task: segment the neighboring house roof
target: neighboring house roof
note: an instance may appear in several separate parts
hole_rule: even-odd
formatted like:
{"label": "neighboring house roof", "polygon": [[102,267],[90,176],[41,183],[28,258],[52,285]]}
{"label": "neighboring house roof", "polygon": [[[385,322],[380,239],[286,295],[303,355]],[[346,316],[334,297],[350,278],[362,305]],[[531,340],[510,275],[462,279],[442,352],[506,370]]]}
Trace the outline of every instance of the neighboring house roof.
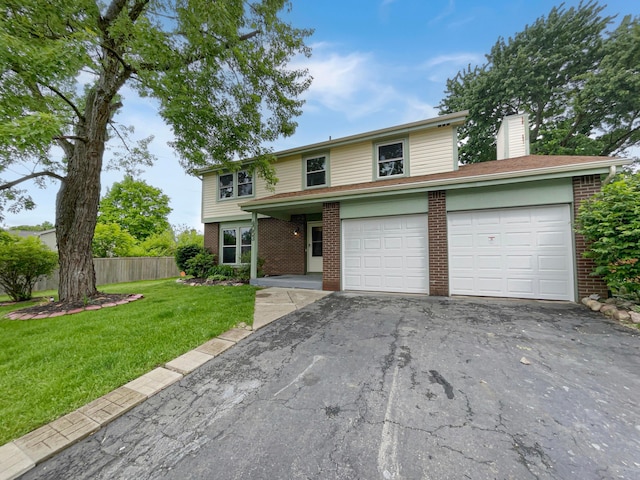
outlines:
{"label": "neighboring house roof", "polygon": [[[337,147],[375,139],[407,134],[416,131],[447,126],[455,126],[464,124],[466,118],[469,110],[465,110],[432,118],[395,126],[362,133],[307,145],[290,149],[274,152],[273,155],[280,158],[322,151]],[[225,168],[221,165],[213,165],[199,170],[195,173],[199,175],[215,172]],[[252,159],[241,160],[241,164],[250,164]]]}
{"label": "neighboring house roof", "polygon": [[563,177],[594,173],[604,173],[609,167],[630,164],[632,160],[613,157],[577,156],[548,156],[529,155],[515,158],[464,165],[455,171],[419,176],[399,178],[317,189],[283,193],[247,202],[239,206],[245,211],[261,211],[265,207],[275,207],[296,204],[337,201],[358,195],[370,194],[377,195],[398,192],[439,190],[451,188],[463,188],[467,186],[480,186],[486,182],[493,183],[526,177]]}

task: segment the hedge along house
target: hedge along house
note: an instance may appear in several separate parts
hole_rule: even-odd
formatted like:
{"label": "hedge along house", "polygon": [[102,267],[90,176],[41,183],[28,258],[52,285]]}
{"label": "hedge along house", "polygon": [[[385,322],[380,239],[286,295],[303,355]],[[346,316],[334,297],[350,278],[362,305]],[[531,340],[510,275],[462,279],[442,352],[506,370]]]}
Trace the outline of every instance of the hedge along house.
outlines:
{"label": "hedge along house", "polygon": [[202,218],[205,228],[205,246],[216,255],[219,263],[236,265],[251,251],[252,279],[256,277],[258,256],[265,261],[263,268],[266,275],[321,273],[324,290],[353,290],[448,295],[490,296],[573,301],[590,293],[606,294],[606,285],[598,278],[590,276],[592,264],[582,256],[586,244],[571,226],[580,203],[596,192],[615,172],[617,167],[632,162],[621,158],[581,156],[538,156],[529,154],[529,130],[526,114],[504,118],[498,133],[496,161],[458,166],[457,129],[466,120],[466,111],[277,152],[274,166],[279,183],[270,192],[262,180],[253,176],[250,161],[242,162],[242,171],[227,172],[214,167],[200,171],[203,183]]}

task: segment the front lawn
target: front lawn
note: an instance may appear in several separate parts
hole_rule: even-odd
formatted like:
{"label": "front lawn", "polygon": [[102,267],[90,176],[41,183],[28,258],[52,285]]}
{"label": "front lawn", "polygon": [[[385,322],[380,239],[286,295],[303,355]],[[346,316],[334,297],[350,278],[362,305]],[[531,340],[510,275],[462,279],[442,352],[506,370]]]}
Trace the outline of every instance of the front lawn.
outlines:
{"label": "front lawn", "polygon": [[[242,322],[251,325],[253,320],[255,288],[247,285],[234,287],[220,286],[194,287],[178,284],[173,279],[130,283],[100,287],[101,291],[109,293],[142,293],[144,298],[125,305],[47,319],[22,321],[0,318],[0,440],[2,445],[78,408],[141,375],[173,359]],[[0,308],[1,315],[26,305]]]}

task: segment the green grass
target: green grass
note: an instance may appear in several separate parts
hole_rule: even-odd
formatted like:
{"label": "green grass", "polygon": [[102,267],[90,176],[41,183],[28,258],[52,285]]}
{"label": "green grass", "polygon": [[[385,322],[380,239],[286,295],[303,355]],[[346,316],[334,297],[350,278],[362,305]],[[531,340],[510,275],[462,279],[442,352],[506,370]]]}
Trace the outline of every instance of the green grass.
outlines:
{"label": "green grass", "polygon": [[[130,283],[100,287],[101,291],[112,293],[142,293],[146,297],[126,305],[48,319],[21,321],[0,319],[0,436],[0,446],[80,407],[137,377],[173,359],[242,322],[252,324],[256,289],[250,286],[228,287],[189,287],[169,280]],[[0,316],[27,305],[23,304],[0,308]]]}

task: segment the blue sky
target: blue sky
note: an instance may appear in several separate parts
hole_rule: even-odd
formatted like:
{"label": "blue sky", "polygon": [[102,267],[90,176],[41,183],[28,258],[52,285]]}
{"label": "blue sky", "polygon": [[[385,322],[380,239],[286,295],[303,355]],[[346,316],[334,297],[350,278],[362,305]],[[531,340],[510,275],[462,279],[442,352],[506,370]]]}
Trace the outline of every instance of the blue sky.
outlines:
{"label": "blue sky", "polygon": [[[284,149],[436,116],[438,105],[444,95],[446,80],[468,65],[483,64],[485,55],[500,36],[508,38],[562,2],[547,0],[293,0],[293,10],[286,16],[295,26],[314,29],[316,33],[307,41],[314,51],[310,59],[295,59],[295,67],[308,67],[315,81],[304,96],[306,101],[296,134],[272,145],[277,150]],[[175,225],[185,225],[202,230],[200,220],[201,180],[185,175],[168,143],[172,137],[171,129],[156,115],[153,100],[139,98],[130,90],[124,90],[124,106],[117,119],[122,123],[135,125],[137,137],[156,136],[150,148],[159,160],[141,176],[150,184],[159,188],[171,198],[170,222]],[[39,206],[36,210],[5,215],[4,225],[8,226],[54,222],[54,208],[57,185],[52,183],[45,191],[29,185]],[[609,0],[605,12],[609,15],[640,15],[640,0]],[[121,172],[104,172],[102,180],[102,191],[123,177]],[[579,1],[565,1],[566,8],[579,5]]]}

